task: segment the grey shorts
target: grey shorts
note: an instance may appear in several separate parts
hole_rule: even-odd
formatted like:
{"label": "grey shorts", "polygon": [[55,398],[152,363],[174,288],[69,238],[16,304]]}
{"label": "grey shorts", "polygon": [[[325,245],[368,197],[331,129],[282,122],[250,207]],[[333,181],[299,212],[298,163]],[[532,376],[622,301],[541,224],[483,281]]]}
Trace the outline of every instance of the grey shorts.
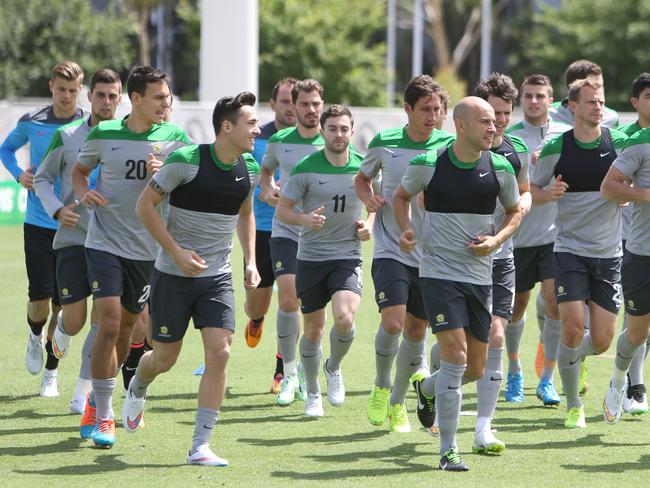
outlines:
{"label": "grey shorts", "polygon": [[614,314],[618,313],[622,301],[621,278],[621,257],[611,258],[592,258],[580,256],[564,252],[554,252],[555,285],[557,303],[572,301],[592,301],[606,310]]}
{"label": "grey shorts", "polygon": [[274,275],[276,279],[280,276],[286,274],[296,275],[296,270],[298,243],[292,239],[281,237],[271,237],[270,242],[270,250]]}
{"label": "grey shorts", "polygon": [[317,262],[299,260],[296,275],[296,290],[302,313],[310,313],[324,308],[336,291],[348,290],[360,295],[362,287],[361,262],[358,258],[348,260],[337,260]]}
{"label": "grey shorts", "polygon": [[88,272],[84,246],[70,246],[59,249],[56,254],[56,274],[60,304],[65,305],[71,304],[85,299],[91,294],[91,290],[88,276]]}
{"label": "grey shorts", "polygon": [[492,274],[492,315],[500,317],[509,321],[512,317],[513,311],[515,288],[515,267],[513,258],[508,258],[504,259],[496,259],[493,261]]}
{"label": "grey shorts", "polygon": [[223,328],[234,331],[235,325],[235,315],[234,292],[232,284],[232,278],[229,273],[215,276],[193,278],[168,274],[155,269],[152,283],[150,305],[150,310],[152,318],[152,336],[156,341],[169,343],[181,340],[185,334],[191,318],[195,329],[201,329],[205,327]]}
{"label": "grey shorts", "polygon": [[466,328],[479,341],[487,343],[489,338],[491,323],[492,286],[488,285],[479,285],[454,281],[429,278],[420,278],[422,294],[427,315],[427,319],[431,325],[433,333],[459,328]]}
{"label": "grey shorts", "polygon": [[420,290],[419,271],[417,267],[408,266],[396,260],[388,258],[373,259],[371,270],[375,289],[375,299],[380,311],[385,308],[396,305],[406,305],[407,312],[422,320],[427,319]]}

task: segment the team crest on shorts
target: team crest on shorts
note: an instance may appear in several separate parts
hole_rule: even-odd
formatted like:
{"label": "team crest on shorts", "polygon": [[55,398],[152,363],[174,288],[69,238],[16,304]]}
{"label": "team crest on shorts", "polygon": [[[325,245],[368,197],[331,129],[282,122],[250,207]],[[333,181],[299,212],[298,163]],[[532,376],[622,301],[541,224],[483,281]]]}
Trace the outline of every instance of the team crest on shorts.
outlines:
{"label": "team crest on shorts", "polygon": [[565,294],[566,292],[565,287],[561,285],[560,284],[557,288],[557,293],[561,295]]}
{"label": "team crest on shorts", "polygon": [[437,314],[435,318],[436,322],[435,326],[440,326],[445,325],[448,323],[445,321],[445,317],[444,314]]}
{"label": "team crest on shorts", "polygon": [[93,281],[92,284],[92,289],[94,290],[98,290],[99,286],[99,285],[98,281]]}
{"label": "team crest on shorts", "polygon": [[66,297],[70,295],[69,290],[66,288],[62,288],[61,291],[62,296],[64,296]]}
{"label": "team crest on shorts", "polygon": [[632,300],[628,300],[628,308],[632,310],[636,310],[635,306],[635,302]]}
{"label": "team crest on shorts", "polygon": [[378,300],[381,302],[386,301],[386,295],[384,291],[378,293]]}
{"label": "team crest on shorts", "polygon": [[160,328],[160,335],[163,336],[169,336],[168,326],[163,326],[161,327]]}
{"label": "team crest on shorts", "polygon": [[281,261],[277,261],[275,264],[275,268],[278,270],[282,269],[283,266]]}

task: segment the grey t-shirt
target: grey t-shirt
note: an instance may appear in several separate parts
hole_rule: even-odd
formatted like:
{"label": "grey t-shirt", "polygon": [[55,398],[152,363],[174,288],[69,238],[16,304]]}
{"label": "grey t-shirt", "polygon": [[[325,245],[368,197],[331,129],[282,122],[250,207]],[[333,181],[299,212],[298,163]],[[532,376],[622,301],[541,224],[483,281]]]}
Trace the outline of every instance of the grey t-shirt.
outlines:
{"label": "grey t-shirt", "polygon": [[[399,243],[401,232],[394,218],[392,202],[393,195],[408,167],[410,161],[417,156],[426,152],[451,143],[456,137],[446,132],[434,129],[428,140],[421,142],[414,142],[409,138],[406,127],[384,130],[375,136],[370,143],[360,171],[369,178],[373,179],[381,175],[381,185],[380,194],[385,200],[384,205],[377,211],[374,226],[374,258],[388,258],[396,260],[408,266],[418,267],[421,256],[420,242],[411,254],[405,254],[400,250]],[[417,203],[417,199],[414,195],[411,201],[411,217],[416,235],[420,230],[424,213]]]}
{"label": "grey t-shirt", "polygon": [[[568,191],[557,203],[557,211],[556,224],[557,232],[554,248],[554,252],[566,252],[581,256],[593,258],[613,258],[621,255],[621,209],[617,203],[606,200],[601,195],[598,188],[591,191]],[[545,187],[552,183],[555,178],[555,170],[562,153],[564,136],[560,135],[544,146],[531,177],[531,183],[539,187]],[[613,147],[618,150],[622,148],[627,137],[622,133],[610,128]],[[576,144],[583,149],[590,150],[599,148],[601,137],[591,143],[582,143],[576,140]],[[599,156],[596,150],[594,155]]]}
{"label": "grey t-shirt", "polygon": [[[452,210],[445,212],[434,212],[425,209],[425,213],[421,235],[423,253],[419,269],[420,277],[440,279],[482,285],[492,285],[492,264],[493,256],[477,256],[466,245],[478,235],[495,235],[494,214],[458,212],[452,211],[456,201],[448,202]],[[425,190],[425,207],[428,196],[427,188],[435,175],[439,159],[447,158],[458,169],[466,171],[467,184],[463,190],[471,195],[472,174],[479,163],[462,163],[454,156],[452,146],[418,156],[411,162],[402,180],[401,184],[406,192],[413,195]],[[511,208],[519,202],[518,186],[512,165],[502,156],[490,152],[492,160],[492,171],[498,183],[498,192],[494,195],[495,203],[497,198],[505,208]],[[479,174],[480,178],[487,177],[487,172]],[[450,194],[455,191],[450,187]]]}
{"label": "grey t-shirt", "polygon": [[[554,243],[556,234],[555,221],[558,205],[554,202],[543,205],[533,205],[512,238],[513,240],[514,248],[521,248],[539,246]],[[521,122],[513,126],[505,132],[509,135],[513,135],[523,139],[529,150],[529,155],[541,149],[545,143],[567,131],[573,128],[568,125],[549,120],[547,124],[540,126],[535,126],[523,119]],[[532,175],[534,164],[530,158],[531,163],[528,167],[529,179]]]}
{"label": "grey t-shirt", "polygon": [[[279,184],[282,189],[287,182],[293,169],[301,159],[321,149],[324,143],[320,134],[311,138],[303,138],[296,127],[284,128],[273,135],[268,141],[262,162],[262,167],[273,175],[277,168],[280,167],[280,179]],[[301,226],[292,226],[281,221],[275,214],[272,223],[272,237],[288,238],[297,242]],[[298,205],[295,211],[301,211]]]}
{"label": "grey t-shirt", "polygon": [[[231,272],[230,254],[232,247],[232,237],[235,230],[241,204],[247,199],[251,199],[259,178],[259,166],[251,154],[245,154],[233,165],[222,163],[217,157],[212,143],[201,161],[201,146],[193,145],[184,147],[176,151],[169,156],[160,170],[153,178],[164,191],[170,194],[166,224],[168,231],[180,247],[194,251],[205,261],[208,268],[195,277],[209,277]],[[168,253],[160,247],[155,265],[158,270],[172,275],[185,276]],[[204,184],[196,181],[202,163],[205,167],[203,172]],[[243,180],[248,175],[249,184]]]}
{"label": "grey t-shirt", "polygon": [[150,176],[145,169],[150,152],[159,160],[164,160],[173,151],[190,143],[188,137],[180,127],[170,124],[153,125],[146,133],[133,133],[126,125],[126,119],[102,122],[91,130],[77,160],[83,166],[92,170],[101,164],[101,170],[95,189],[108,200],[107,206],[95,208],[90,220],[85,247],[103,251],[132,260],[154,261],[157,254],[157,244],[135,214],[135,205],[142,191],[148,183]]}
{"label": "grey t-shirt", "polygon": [[322,213],[326,218],[324,226],[319,230],[313,230],[307,227],[302,227],[299,235],[297,259],[308,261],[324,261],[361,258],[361,245],[357,235],[356,221],[360,218],[363,205],[355,192],[354,179],[361,165],[362,156],[351,149],[347,165],[341,167],[332,165],[326,157],[323,149],[300,161],[293,170],[288,182],[282,190],[282,194],[291,201],[302,202],[302,209],[306,212],[310,212],[321,206],[326,207]]}
{"label": "grey t-shirt", "polygon": [[[71,180],[71,174],[79,153],[90,131],[89,116],[75,121],[61,127],[55,133],[34,178],[33,186],[36,193],[47,213],[53,218],[57,211],[75,201],[76,197],[72,191]],[[89,219],[89,211],[82,205],[78,205],[75,211],[80,217],[75,227],[71,228],[59,225],[52,245],[55,250],[70,246],[83,246],[85,242]],[[61,184],[61,191],[60,198],[55,191],[55,183],[58,179]]]}
{"label": "grey t-shirt", "polygon": [[[650,129],[642,129],[630,137],[612,165],[627,178],[633,181],[634,186],[638,188],[650,188]],[[650,203],[644,202],[633,202],[626,208],[631,208],[631,219],[626,242],[626,249],[632,253],[645,256],[650,256]]]}

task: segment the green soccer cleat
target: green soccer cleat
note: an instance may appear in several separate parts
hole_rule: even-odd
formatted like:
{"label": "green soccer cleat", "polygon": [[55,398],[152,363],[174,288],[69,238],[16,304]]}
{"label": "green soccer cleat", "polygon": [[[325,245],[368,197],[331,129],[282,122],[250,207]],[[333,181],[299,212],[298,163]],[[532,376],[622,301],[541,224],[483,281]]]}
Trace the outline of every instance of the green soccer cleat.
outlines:
{"label": "green soccer cleat", "polygon": [[380,426],[384,424],[388,416],[389,389],[373,385],[367,404],[367,417],[371,425]]}
{"label": "green soccer cleat", "polygon": [[444,453],[440,460],[439,465],[439,470],[450,471],[454,471],[458,472],[469,471],[469,467],[463,462],[459,454],[455,448],[451,448]]}
{"label": "green soccer cleat", "polygon": [[276,401],[278,405],[283,406],[287,406],[294,402],[298,388],[298,380],[297,375],[286,375],[283,379],[280,388]]}
{"label": "green soccer cleat", "polygon": [[571,429],[582,428],[586,428],[586,423],[585,418],[584,407],[575,407],[571,408],[568,412],[564,423],[565,427]]}
{"label": "green soccer cleat", "polygon": [[390,405],[388,409],[389,427],[391,432],[403,433],[407,433],[411,432],[411,428],[406,409],[402,404],[396,404],[394,405]]}

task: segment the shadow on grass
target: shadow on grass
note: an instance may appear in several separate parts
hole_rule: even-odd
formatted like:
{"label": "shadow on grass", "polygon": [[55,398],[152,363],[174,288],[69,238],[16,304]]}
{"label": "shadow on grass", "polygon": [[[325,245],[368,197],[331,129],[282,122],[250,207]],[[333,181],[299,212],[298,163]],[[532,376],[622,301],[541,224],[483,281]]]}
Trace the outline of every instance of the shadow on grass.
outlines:
{"label": "shadow on grass", "polygon": [[[285,438],[261,439],[263,438],[239,438],[238,441],[252,445],[262,447],[268,447],[283,446],[299,444],[325,444],[344,445],[348,443],[361,442],[367,442],[390,434],[388,431],[380,430],[375,431],[359,432],[339,435],[317,436],[304,436]],[[308,422],[313,421],[313,419],[309,419],[301,415],[301,418]],[[354,454],[346,454],[346,456],[354,456]],[[385,455],[387,451],[380,451]],[[412,445],[421,445],[422,443]]]}
{"label": "shadow on grass", "polygon": [[40,444],[35,446],[25,447],[0,447],[0,457],[9,456],[17,456],[15,457],[27,456],[32,457],[37,455],[50,454],[58,454],[75,451],[80,449],[86,445],[87,441],[78,437],[71,437],[52,444]]}
{"label": "shadow on grass", "polygon": [[[606,434],[589,434],[582,437],[574,438],[558,441],[545,442],[534,444],[520,444],[508,443],[508,449],[537,450],[557,450],[582,447],[597,447],[600,449],[623,447],[642,447],[650,445],[650,443],[610,442],[605,439]],[[589,470],[594,466],[588,466]],[[587,466],[580,466],[586,468]]]}
{"label": "shadow on grass", "polygon": [[[422,454],[416,451],[417,447],[421,447],[423,443],[403,443],[390,448],[373,451],[350,452],[327,455],[308,455],[304,457],[320,463],[318,471],[308,472],[286,471],[279,471],[271,472],[271,476],[275,478],[284,478],[303,481],[308,480],[329,480],[336,481],[348,478],[391,476],[399,475],[400,473],[431,472],[432,464],[413,462]],[[350,462],[374,460],[380,466],[388,466],[384,468],[360,469],[353,467],[349,469],[341,469],[341,466],[347,466]],[[336,466],[335,470],[327,471],[322,469],[328,462]],[[343,437],[355,437],[361,435],[367,435],[367,433],[361,433]],[[385,432],[371,433],[374,437],[385,434]],[[346,440],[340,439],[333,442],[339,443]]]}
{"label": "shadow on grass", "polygon": [[581,472],[589,474],[598,473],[617,473],[635,471],[642,471],[647,472],[648,467],[650,464],[650,455],[641,456],[636,462],[631,460],[623,463],[604,464],[596,465],[580,465],[576,464],[566,465],[562,465],[562,467],[568,470]]}
{"label": "shadow on grass", "polygon": [[[307,421],[314,420],[305,418],[303,413],[293,413],[295,414],[265,416],[259,417],[233,418],[221,418],[218,420],[219,425],[250,424],[265,423],[285,420],[298,421],[302,421],[303,418]],[[177,425],[188,425],[192,426],[196,425],[194,421],[178,421]]]}
{"label": "shadow on grass", "polygon": [[14,395],[4,395],[0,396],[0,403],[4,404],[17,401],[21,401],[34,398],[36,398],[40,395],[36,394]]}
{"label": "shadow on grass", "polygon": [[23,410],[19,410],[15,412],[0,416],[0,420],[7,420],[11,419],[15,420],[22,419],[37,420],[41,420],[45,418],[62,417],[71,417],[77,415],[69,412],[57,413],[40,413],[33,410],[25,409]]}
{"label": "shadow on grass", "polygon": [[0,437],[5,435],[28,434],[38,434],[65,433],[78,433],[80,428],[76,427],[47,426],[42,426],[44,427],[28,428],[12,429],[0,430]]}
{"label": "shadow on grass", "polygon": [[[24,474],[32,476],[66,476],[95,475],[105,473],[109,474],[113,472],[129,470],[139,470],[144,468],[151,469],[167,468],[175,466],[169,463],[161,464],[147,464],[127,463],[119,459],[120,455],[116,454],[97,455],[92,464],[74,465],[48,469],[38,470],[13,470],[18,474]],[[177,465],[180,466],[188,466],[184,462]]]}

